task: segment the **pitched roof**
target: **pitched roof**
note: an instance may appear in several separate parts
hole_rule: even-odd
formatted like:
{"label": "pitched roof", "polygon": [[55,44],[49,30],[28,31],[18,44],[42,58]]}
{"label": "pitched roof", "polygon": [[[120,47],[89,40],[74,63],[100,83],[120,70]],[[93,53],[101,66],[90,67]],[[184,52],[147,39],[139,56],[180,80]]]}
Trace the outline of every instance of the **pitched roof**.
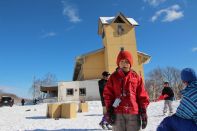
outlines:
{"label": "pitched roof", "polygon": [[151,58],[151,56],[145,53],[138,51],[137,50],[137,54],[143,57],[143,58],[142,62],[145,64],[149,63],[149,62]]}
{"label": "pitched roof", "polygon": [[121,16],[125,18],[131,25],[138,26],[139,24],[132,18],[125,17],[121,12],[119,13],[114,17],[102,17],[98,18],[100,19],[102,24],[111,24],[111,22],[115,20],[118,16]]}
{"label": "pitched roof", "polygon": [[98,33],[100,35],[102,35],[103,30],[103,26],[101,25],[109,25],[113,23],[116,23],[117,20],[120,19],[125,22],[133,26],[138,26],[139,24],[132,18],[125,17],[120,11],[115,17],[99,17]]}
{"label": "pitched roof", "polygon": [[104,51],[104,48],[100,48],[100,49],[95,50],[81,55],[77,57],[76,56],[76,60],[86,56],[88,56],[92,54],[98,53],[99,52]]}

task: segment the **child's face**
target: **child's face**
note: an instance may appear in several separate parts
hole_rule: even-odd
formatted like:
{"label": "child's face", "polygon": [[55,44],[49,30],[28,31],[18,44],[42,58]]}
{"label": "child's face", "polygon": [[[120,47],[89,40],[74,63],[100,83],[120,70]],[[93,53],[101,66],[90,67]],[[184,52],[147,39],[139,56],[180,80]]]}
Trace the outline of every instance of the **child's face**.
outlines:
{"label": "child's face", "polygon": [[130,70],[130,64],[128,60],[126,59],[122,59],[119,63],[119,67],[125,72],[131,71]]}

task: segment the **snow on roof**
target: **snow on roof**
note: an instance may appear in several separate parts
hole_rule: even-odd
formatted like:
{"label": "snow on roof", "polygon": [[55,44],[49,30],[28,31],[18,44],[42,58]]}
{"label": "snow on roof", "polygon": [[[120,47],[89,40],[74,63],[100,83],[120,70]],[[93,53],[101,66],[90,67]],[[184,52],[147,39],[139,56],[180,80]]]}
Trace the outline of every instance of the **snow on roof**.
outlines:
{"label": "snow on roof", "polygon": [[111,20],[112,22],[115,17],[100,17],[100,19],[103,24],[107,24],[111,23]]}
{"label": "snow on roof", "polygon": [[146,58],[144,62],[142,63],[146,64],[150,62],[151,56],[145,53],[138,51],[136,52],[140,54],[141,54],[145,56],[146,56]]}
{"label": "snow on roof", "polygon": [[139,51],[137,51],[138,53],[151,57],[151,56],[143,52]]}
{"label": "snow on roof", "polygon": [[133,18],[127,18],[127,20],[133,25],[137,25],[135,26],[139,25]]}
{"label": "snow on roof", "polygon": [[[115,17],[100,17],[100,19],[103,25],[104,24],[109,24],[113,21]],[[136,26],[139,25],[133,18],[126,18],[130,23],[131,24]]]}

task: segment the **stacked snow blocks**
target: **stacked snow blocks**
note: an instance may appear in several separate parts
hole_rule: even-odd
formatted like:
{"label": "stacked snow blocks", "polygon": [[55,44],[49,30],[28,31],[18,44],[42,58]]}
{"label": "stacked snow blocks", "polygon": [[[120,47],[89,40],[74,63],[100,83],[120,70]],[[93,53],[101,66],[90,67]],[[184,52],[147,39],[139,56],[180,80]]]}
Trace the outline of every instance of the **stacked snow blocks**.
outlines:
{"label": "stacked snow blocks", "polygon": [[86,103],[79,103],[78,113],[79,112],[88,112],[88,103],[84,102]]}
{"label": "stacked snow blocks", "polygon": [[48,104],[47,107],[47,117],[50,118],[66,118],[70,119],[72,118],[76,118],[77,114],[76,116],[76,110],[77,108],[76,103],[64,103],[62,104],[58,103],[54,103],[52,104]]}
{"label": "stacked snow blocks", "polygon": [[76,118],[77,116],[76,112],[77,106],[75,103],[65,103],[60,106],[62,106],[61,115],[62,118]]}
{"label": "stacked snow blocks", "polygon": [[60,118],[61,116],[61,104],[56,104],[58,103],[54,104],[48,104],[47,107],[47,117],[52,118]]}

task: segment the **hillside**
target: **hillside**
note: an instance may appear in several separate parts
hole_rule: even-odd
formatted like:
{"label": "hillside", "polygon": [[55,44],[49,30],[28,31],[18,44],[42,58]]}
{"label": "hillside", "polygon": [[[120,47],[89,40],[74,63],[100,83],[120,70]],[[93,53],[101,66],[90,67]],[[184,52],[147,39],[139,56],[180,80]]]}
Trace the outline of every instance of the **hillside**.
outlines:
{"label": "hillside", "polygon": [[[3,96],[9,96],[14,99],[14,103],[17,104],[15,103],[20,103],[22,98],[17,96],[17,95],[11,93],[7,93],[1,92],[0,94],[0,98]],[[24,99],[27,101],[28,101],[28,99]]]}

